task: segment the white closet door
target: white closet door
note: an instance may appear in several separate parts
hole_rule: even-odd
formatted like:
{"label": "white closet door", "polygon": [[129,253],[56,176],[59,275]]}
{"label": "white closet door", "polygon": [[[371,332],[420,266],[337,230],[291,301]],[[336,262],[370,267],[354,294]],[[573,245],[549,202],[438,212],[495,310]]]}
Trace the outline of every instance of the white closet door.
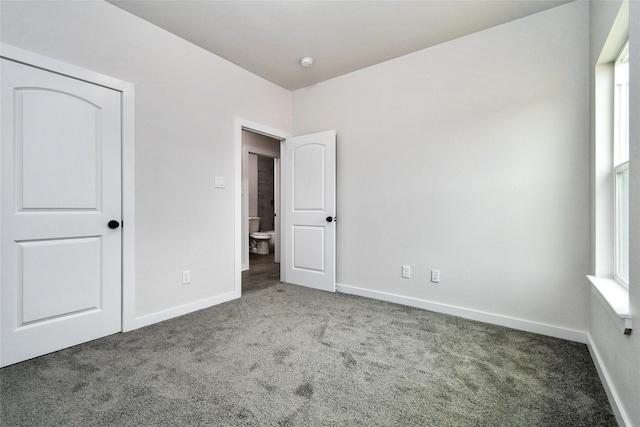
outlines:
{"label": "white closet door", "polygon": [[2,59],[1,107],[2,113],[0,231],[1,235],[0,332],[0,367],[11,364],[121,331],[121,96],[120,92],[29,66]]}

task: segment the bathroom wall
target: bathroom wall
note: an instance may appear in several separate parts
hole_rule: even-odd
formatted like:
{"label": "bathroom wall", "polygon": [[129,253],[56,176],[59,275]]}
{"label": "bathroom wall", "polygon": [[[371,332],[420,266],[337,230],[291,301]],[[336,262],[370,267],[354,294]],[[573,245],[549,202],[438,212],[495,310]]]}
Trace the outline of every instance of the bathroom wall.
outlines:
{"label": "bathroom wall", "polygon": [[[112,5],[102,1],[47,1],[41,2],[1,1],[1,41],[135,84],[136,273],[135,308],[137,324],[146,324],[210,305],[233,296],[236,272],[234,259],[236,210],[235,191],[240,182],[235,182],[234,129],[236,117],[288,132],[291,128],[291,93],[235,65]],[[190,269],[192,282],[188,287],[181,284],[181,270]],[[214,176],[225,176],[225,189],[214,188]]]}
{"label": "bathroom wall", "polygon": [[249,152],[247,165],[248,183],[248,217],[257,216],[261,218],[260,223],[260,231],[269,231],[274,230],[274,208],[273,204],[274,196],[274,162],[273,158],[255,154]]}
{"label": "bathroom wall", "polygon": [[[249,216],[261,216],[261,230],[268,231],[273,230],[273,208],[270,202],[273,197],[272,195],[266,202],[258,195],[261,187],[266,194],[273,194],[273,158],[280,158],[280,141],[271,137],[259,134],[250,131],[242,130],[242,140],[243,150],[247,157],[246,166],[243,161],[243,166],[248,168],[246,172],[248,179],[248,200]],[[265,173],[271,174],[271,178],[259,173],[260,169],[265,168],[272,170]],[[263,211],[268,225],[263,225],[262,220],[263,216],[259,213]],[[262,200],[262,206],[260,206],[260,200]],[[270,167],[267,163],[271,163]]]}
{"label": "bathroom wall", "polygon": [[257,166],[258,184],[257,193],[258,215],[261,219],[260,226],[260,231],[270,231],[274,230],[274,162],[273,158],[262,156],[258,156]]}
{"label": "bathroom wall", "polygon": [[242,133],[242,142],[243,146],[247,151],[275,158],[280,158],[280,142],[276,139],[249,131],[243,130]]}
{"label": "bathroom wall", "polygon": [[[386,299],[402,297],[401,301],[572,339],[584,340],[587,328],[590,291],[585,279],[589,266],[589,2],[570,3],[293,92],[294,135],[337,129],[338,186],[337,279],[341,289]],[[430,283],[430,269],[441,270],[441,283]],[[401,278],[401,265],[411,265],[411,279]]]}

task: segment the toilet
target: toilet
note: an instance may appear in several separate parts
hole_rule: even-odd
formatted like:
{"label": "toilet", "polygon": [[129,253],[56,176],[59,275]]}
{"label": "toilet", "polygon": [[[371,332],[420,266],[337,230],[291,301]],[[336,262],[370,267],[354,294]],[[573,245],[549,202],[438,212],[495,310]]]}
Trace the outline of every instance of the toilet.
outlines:
{"label": "toilet", "polygon": [[263,255],[269,254],[269,242],[272,236],[270,232],[254,232],[256,233],[251,233],[250,237],[256,241],[256,248],[255,253]]}
{"label": "toilet", "polygon": [[263,255],[269,254],[270,248],[270,242],[272,238],[274,231],[261,232],[259,231],[260,223],[260,217],[249,217],[250,252]]}

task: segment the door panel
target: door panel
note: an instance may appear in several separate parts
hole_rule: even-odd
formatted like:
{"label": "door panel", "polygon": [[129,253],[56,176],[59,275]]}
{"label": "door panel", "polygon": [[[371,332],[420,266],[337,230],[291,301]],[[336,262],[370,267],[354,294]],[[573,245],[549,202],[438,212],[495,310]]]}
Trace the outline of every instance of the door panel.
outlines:
{"label": "door panel", "polygon": [[[285,198],[285,215],[283,231],[283,244],[285,252],[284,269],[286,282],[335,292],[335,246],[336,232],[334,219],[335,215],[336,167],[336,137],[335,130],[286,139],[284,144],[285,160],[284,166],[286,178],[283,187]],[[331,218],[331,222],[326,221],[327,216]]]}
{"label": "door panel", "polygon": [[[98,173],[97,167],[100,162],[100,108],[83,100],[65,92],[28,88],[15,90],[15,121],[21,124],[16,140],[18,177],[22,179],[22,185],[18,185],[18,195],[22,200],[22,209],[96,209],[99,198]],[[53,184],[65,191],[51,191]],[[64,141],[64,144],[53,144],[52,141]],[[76,160],[83,159],[83,163]]]}
{"label": "door panel", "polygon": [[324,257],[325,249],[325,226],[312,226],[294,225],[292,229],[293,231],[293,260],[292,264],[294,269],[321,272],[325,272],[325,261]]}
{"label": "door panel", "polygon": [[63,239],[17,242],[19,248],[18,259],[18,271],[22,271],[22,280],[18,280],[20,299],[17,306],[23,312],[17,328],[57,317],[59,318],[77,313],[84,310],[100,309],[101,282],[99,272],[100,268],[101,250],[100,239],[95,237]]}
{"label": "door panel", "polygon": [[2,207],[0,213],[0,239],[2,254],[0,284],[0,367],[117,332],[121,330],[121,230],[106,227],[109,220],[121,221],[121,96],[117,91],[2,59],[2,130],[1,153]]}
{"label": "door panel", "polygon": [[325,163],[326,157],[325,146],[318,144],[310,144],[301,146],[292,152],[293,184],[293,211],[324,211],[325,207],[325,200],[327,196],[324,186],[326,179]]}

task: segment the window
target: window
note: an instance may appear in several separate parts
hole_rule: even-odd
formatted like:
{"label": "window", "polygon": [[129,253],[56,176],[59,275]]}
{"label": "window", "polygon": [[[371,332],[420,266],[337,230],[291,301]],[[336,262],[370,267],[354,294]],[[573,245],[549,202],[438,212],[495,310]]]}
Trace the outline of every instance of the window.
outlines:
{"label": "window", "polygon": [[615,173],[614,185],[615,205],[615,256],[614,265],[615,277],[627,286],[629,279],[629,64],[628,41],[616,60],[614,68],[615,77],[614,124],[614,162],[613,166]]}

